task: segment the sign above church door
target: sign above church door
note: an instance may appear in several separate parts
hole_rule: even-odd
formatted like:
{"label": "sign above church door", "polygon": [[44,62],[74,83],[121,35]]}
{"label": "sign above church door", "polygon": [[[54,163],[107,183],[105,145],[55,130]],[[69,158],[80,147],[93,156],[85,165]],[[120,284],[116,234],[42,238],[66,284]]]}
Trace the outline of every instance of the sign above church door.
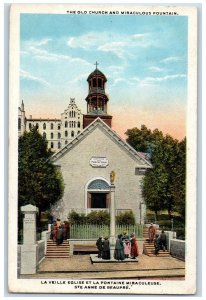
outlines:
{"label": "sign above church door", "polygon": [[90,165],[93,167],[99,167],[103,168],[107,166],[108,166],[109,162],[107,158],[105,157],[92,157],[90,160]]}

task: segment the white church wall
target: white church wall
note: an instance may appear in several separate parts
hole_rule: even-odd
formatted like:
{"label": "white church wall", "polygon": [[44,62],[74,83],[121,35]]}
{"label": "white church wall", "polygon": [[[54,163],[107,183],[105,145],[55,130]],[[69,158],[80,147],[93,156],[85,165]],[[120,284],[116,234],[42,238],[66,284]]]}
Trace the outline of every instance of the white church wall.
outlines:
{"label": "white church wall", "polygon": [[[64,202],[64,214],[63,218],[66,218],[70,209],[85,209],[86,213],[85,192],[85,187],[89,180],[93,178],[102,177],[107,181],[110,181],[110,173],[113,169],[116,174],[115,184],[116,188],[115,191],[116,209],[132,209],[138,223],[140,220],[140,203],[142,200],[141,193],[140,180],[141,176],[135,175],[135,169],[138,165],[138,162],[127,152],[108,136],[98,127],[88,135],[78,144],[56,161],[57,165],[61,165],[61,169],[65,184],[65,188],[63,200]],[[105,157],[108,159],[109,163],[107,167],[92,167],[90,164],[90,159],[95,156],[100,157]]]}

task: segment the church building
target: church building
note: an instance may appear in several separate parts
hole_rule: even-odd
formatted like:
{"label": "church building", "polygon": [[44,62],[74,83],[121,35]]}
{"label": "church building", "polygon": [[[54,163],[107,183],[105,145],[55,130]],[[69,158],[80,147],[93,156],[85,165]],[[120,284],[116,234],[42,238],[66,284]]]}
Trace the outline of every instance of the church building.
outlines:
{"label": "church building", "polygon": [[87,112],[83,117],[83,128],[79,134],[75,135],[73,139],[52,156],[52,161],[61,171],[64,179],[65,187],[63,199],[56,204],[52,209],[52,213],[55,217],[59,217],[63,220],[67,220],[68,214],[73,210],[79,213],[88,213],[94,210],[110,210],[110,204],[111,190],[110,175],[112,171],[115,175],[114,183],[115,191],[116,215],[123,212],[129,211],[133,211],[137,223],[144,223],[145,207],[143,200],[141,190],[141,185],[142,179],[147,169],[152,167],[151,163],[140,153],[135,150],[112,129],[112,116],[108,115],[107,108],[109,99],[105,92],[105,84],[107,79],[103,73],[97,68],[88,76],[88,94],[86,98],[87,108]]}

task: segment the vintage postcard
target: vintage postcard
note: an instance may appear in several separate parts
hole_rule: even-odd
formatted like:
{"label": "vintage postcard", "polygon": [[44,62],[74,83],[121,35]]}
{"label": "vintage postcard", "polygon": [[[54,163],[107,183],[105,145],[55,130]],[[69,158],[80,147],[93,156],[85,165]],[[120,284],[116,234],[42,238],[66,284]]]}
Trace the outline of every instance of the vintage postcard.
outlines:
{"label": "vintage postcard", "polygon": [[197,78],[197,9],[193,6],[182,6],[94,5],[17,5],[10,7],[9,99],[9,229],[8,290],[12,293],[122,294],[194,294],[196,290],[196,216]]}

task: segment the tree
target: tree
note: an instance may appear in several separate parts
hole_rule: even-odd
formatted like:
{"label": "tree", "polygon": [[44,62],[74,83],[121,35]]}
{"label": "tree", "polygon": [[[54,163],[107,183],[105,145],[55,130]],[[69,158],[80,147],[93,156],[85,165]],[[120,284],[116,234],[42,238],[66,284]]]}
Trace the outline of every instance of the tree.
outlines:
{"label": "tree", "polygon": [[172,187],[171,192],[174,199],[174,206],[175,210],[179,212],[184,219],[185,217],[185,198],[186,194],[185,190],[186,180],[186,138],[184,138],[178,145],[178,152],[176,158],[176,168],[174,174]]}
{"label": "tree", "polygon": [[19,208],[24,205],[31,204],[37,206],[39,210],[39,216],[41,216],[41,212],[49,209],[51,205],[55,203],[62,198],[64,189],[63,179],[61,174],[57,167],[53,165],[50,159],[52,153],[47,147],[47,142],[45,138],[39,133],[36,127],[33,127],[30,132],[26,132],[19,138],[18,153],[18,178],[19,176],[18,185],[18,206]]}
{"label": "tree", "polygon": [[172,215],[172,211],[177,210],[182,214],[184,212],[185,200],[185,146],[186,140],[180,142],[168,135],[164,136],[162,132],[157,129],[152,131],[142,124],[141,129],[135,128],[127,130],[126,134],[128,135],[127,142],[129,143],[138,151],[148,152],[150,155],[151,161],[153,168],[147,171],[146,175],[143,180],[142,191],[145,202],[148,208],[154,211],[157,218],[159,210],[167,209],[170,219]]}

